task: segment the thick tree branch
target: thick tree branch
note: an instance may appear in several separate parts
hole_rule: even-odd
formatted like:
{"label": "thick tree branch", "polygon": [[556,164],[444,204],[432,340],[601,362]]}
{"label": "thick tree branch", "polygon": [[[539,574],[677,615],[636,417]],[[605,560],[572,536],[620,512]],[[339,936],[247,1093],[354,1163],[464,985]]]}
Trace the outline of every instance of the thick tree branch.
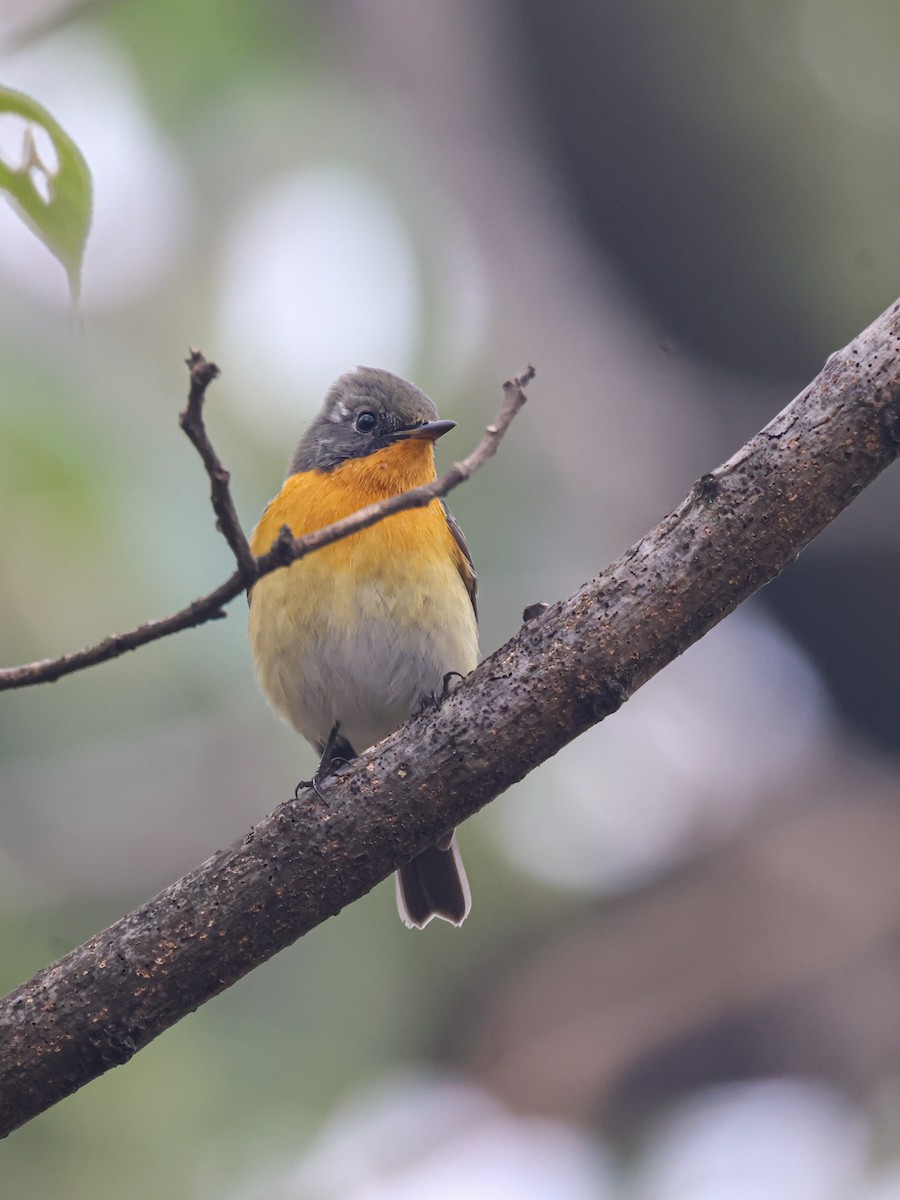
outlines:
{"label": "thick tree branch", "polygon": [[373,504],[329,526],[295,540],[286,526],[266,554],[253,558],[234,511],[228,487],[229,476],[211,446],[203,426],[201,409],[206,388],[219,371],[194,350],[187,361],[191,372],[191,387],[188,408],[181,415],[182,426],[200,453],[211,481],[212,501],[220,528],[237,558],[238,570],[216,589],[168,617],[146,623],[126,633],[113,634],[94,645],[61,657],[0,669],[0,692],[48,682],[106,661],[160,638],[226,616],[222,607],[244,591],[257,578],[285,566],[313,552],[371,526],[400,511],[425,506],[461,485],[497,451],[500,441],[526,400],[525,389],[536,373],[530,366],[518,377],[503,384],[503,401],[495,422],[488,426],[479,444],[471,454],[430,483]]}
{"label": "thick tree branch", "polygon": [[20,986],[0,1004],[0,1132],[8,1132],[108,1068],[126,1060],[170,1025],[352,901],[622,704],[635,690],[777,573],[900,452],[900,301],[837,355],[803,393],[726,463],[697,482],[681,506],[600,576],[525,624],[512,640],[492,655],[435,711],[425,713],[359,758],[325,787],[325,800],[308,791],[281,804],[239,843],[224,850],[137,910]]}

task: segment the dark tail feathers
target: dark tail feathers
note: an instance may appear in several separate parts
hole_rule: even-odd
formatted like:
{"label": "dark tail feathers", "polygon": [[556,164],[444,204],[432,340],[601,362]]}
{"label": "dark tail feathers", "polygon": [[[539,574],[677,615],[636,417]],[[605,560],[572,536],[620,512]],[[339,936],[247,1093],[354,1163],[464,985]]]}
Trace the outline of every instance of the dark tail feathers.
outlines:
{"label": "dark tail feathers", "polygon": [[396,876],[397,905],[401,919],[410,928],[424,928],[435,916],[457,926],[461,925],[471,909],[471,896],[468,882],[456,842],[455,833],[450,833],[437,845],[423,852],[399,870]]}

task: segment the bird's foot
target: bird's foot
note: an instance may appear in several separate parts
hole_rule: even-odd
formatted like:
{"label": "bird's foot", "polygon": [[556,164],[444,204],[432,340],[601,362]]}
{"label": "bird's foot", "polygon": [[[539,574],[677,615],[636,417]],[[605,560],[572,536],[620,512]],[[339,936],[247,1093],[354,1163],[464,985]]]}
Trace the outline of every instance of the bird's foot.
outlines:
{"label": "bird's foot", "polygon": [[319,799],[324,802],[325,798],[321,790],[321,784],[341,766],[345,765],[350,761],[350,757],[338,756],[335,752],[339,747],[343,750],[345,744],[349,750],[349,745],[339,735],[340,721],[335,723],[323,747],[319,765],[311,780],[300,780],[295,787],[295,799],[299,799],[300,792],[309,789],[314,790]]}
{"label": "bird's foot", "polygon": [[420,698],[416,715],[420,715],[426,711],[439,708],[442,703],[451,693],[450,681],[455,677],[462,681],[465,677],[460,672],[450,671],[443,676],[442,687],[440,694],[435,691],[423,694]]}
{"label": "bird's foot", "polygon": [[443,677],[441,700],[445,700],[451,693],[451,681],[455,676],[461,683],[465,677],[462,673],[457,671],[451,671],[446,673]]}

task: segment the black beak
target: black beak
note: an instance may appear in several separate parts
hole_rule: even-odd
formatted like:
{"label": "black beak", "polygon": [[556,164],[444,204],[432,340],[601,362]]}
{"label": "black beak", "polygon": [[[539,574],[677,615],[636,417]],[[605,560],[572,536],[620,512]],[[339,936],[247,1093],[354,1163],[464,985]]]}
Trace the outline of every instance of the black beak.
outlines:
{"label": "black beak", "polygon": [[434,420],[406,429],[398,430],[391,435],[391,440],[397,440],[420,439],[434,442],[456,426],[456,422],[451,420]]}

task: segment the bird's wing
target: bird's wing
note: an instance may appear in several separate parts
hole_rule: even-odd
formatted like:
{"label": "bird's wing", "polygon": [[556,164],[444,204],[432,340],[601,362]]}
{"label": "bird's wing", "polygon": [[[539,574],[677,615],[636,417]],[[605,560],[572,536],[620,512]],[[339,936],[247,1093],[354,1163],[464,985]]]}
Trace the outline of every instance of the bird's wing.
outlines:
{"label": "bird's wing", "polygon": [[447,506],[446,502],[442,498],[441,503],[448,526],[461,553],[461,558],[458,562],[459,570],[472,604],[473,610],[477,620],[477,577],[472,558],[463,530]]}

